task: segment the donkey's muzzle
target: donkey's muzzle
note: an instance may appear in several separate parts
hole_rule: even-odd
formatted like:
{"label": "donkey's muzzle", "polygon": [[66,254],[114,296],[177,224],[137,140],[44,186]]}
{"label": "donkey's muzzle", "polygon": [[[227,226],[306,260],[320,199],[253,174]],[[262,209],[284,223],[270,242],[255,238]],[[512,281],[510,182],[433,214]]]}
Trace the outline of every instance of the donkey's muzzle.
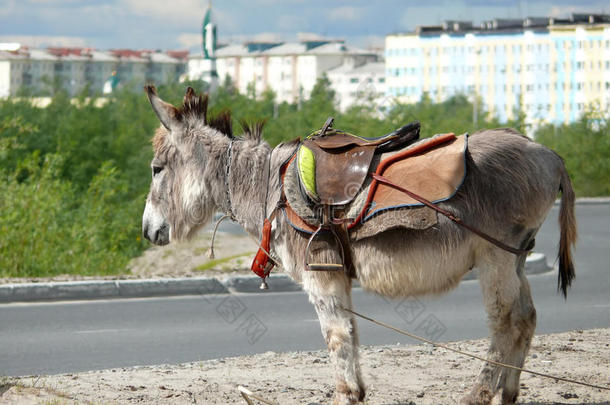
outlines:
{"label": "donkey's muzzle", "polygon": [[169,228],[165,223],[157,229],[152,229],[148,224],[144,224],[143,229],[143,237],[148,240],[152,243],[156,245],[165,245],[170,242],[169,235]]}

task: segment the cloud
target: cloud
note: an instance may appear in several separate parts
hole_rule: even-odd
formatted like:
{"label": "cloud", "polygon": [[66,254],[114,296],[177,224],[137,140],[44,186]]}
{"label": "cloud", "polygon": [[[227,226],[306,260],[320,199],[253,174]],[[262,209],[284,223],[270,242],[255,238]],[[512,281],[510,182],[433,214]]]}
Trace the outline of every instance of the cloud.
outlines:
{"label": "cloud", "polygon": [[288,32],[292,32],[303,31],[308,29],[308,21],[306,17],[301,15],[295,14],[285,14],[278,17],[276,27],[281,31]]}
{"label": "cloud", "polygon": [[327,14],[327,19],[331,21],[349,21],[353,22],[362,20],[363,14],[363,9],[358,7],[344,6],[331,9]]}
{"label": "cloud", "polygon": [[178,34],[177,43],[183,48],[187,48],[189,49],[196,46],[201,44],[202,40],[202,36],[200,34],[188,33],[183,33],[179,35]]}
{"label": "cloud", "polygon": [[324,36],[316,33],[306,32],[298,32],[296,35],[297,40],[300,41],[315,41],[324,40],[328,38]]}
{"label": "cloud", "polygon": [[123,0],[123,4],[127,6],[128,10],[137,15],[154,21],[174,24],[178,23],[188,26],[195,24],[203,19],[206,9],[206,4],[199,0],[172,0],[171,5],[165,0]]}
{"label": "cloud", "polygon": [[16,6],[16,0],[6,0],[0,7],[0,16],[4,15],[8,16],[15,12]]}
{"label": "cloud", "polygon": [[87,46],[87,42],[85,38],[80,37],[58,36],[47,36],[39,35],[41,36],[15,35],[0,35],[0,42],[16,42],[22,45],[35,48],[52,46],[61,47],[83,47]]}
{"label": "cloud", "polygon": [[28,3],[40,5],[40,4],[45,5],[57,5],[76,4],[81,3],[81,0],[27,0],[26,2]]}
{"label": "cloud", "polygon": [[351,44],[359,47],[365,49],[383,49],[385,45],[385,37],[378,35],[366,35],[362,36],[356,36],[351,38]]}
{"label": "cloud", "polygon": [[555,6],[551,7],[549,15],[553,17],[566,17],[573,13],[584,13],[588,12],[595,13],[599,13],[603,11],[602,7],[597,8],[590,6],[580,6],[569,5],[565,6]]}
{"label": "cloud", "polygon": [[280,42],[284,40],[285,36],[279,33],[268,32],[264,32],[264,33],[257,34],[253,36],[251,36],[251,40],[258,42]]}
{"label": "cloud", "polygon": [[[249,20],[249,16],[245,16],[246,23],[241,21],[238,13],[217,8],[213,8],[212,15],[213,20],[218,26],[219,34],[222,35],[222,32],[237,33],[244,28]],[[201,15],[201,20],[203,20],[203,15]]]}

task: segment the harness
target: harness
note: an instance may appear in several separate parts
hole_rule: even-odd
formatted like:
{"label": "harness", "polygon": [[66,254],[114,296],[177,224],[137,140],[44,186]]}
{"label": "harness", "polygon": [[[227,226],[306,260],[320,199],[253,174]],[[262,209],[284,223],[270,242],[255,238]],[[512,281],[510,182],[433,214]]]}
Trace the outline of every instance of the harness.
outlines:
{"label": "harness", "polygon": [[[265,281],[275,264],[269,255],[272,225],[279,212],[283,212],[296,229],[310,235],[306,248],[304,268],[308,271],[345,271],[350,277],[355,278],[355,271],[351,255],[350,230],[361,224],[374,203],[373,199],[380,186],[392,189],[431,209],[500,248],[516,255],[527,254],[534,246],[534,240],[524,249],[514,248],[467,224],[451,213],[439,207],[433,202],[385,176],[384,171],[396,163],[456,140],[455,134],[446,134],[401,151],[419,138],[419,122],[409,124],[385,136],[368,139],[332,129],[333,120],[329,117],[322,129],[305,138],[282,164],[279,169],[280,189],[280,198],[269,217],[264,219],[261,244],[251,267],[252,271],[264,280],[261,289],[266,287]],[[290,166],[298,172],[300,188],[304,199],[308,201],[315,217],[306,222],[295,213],[287,202],[284,178]],[[368,179],[370,184],[366,203],[356,218],[347,218],[346,209]],[[330,251],[335,252],[339,259],[330,263],[310,261],[312,245],[321,243]],[[399,152],[373,166],[372,162],[377,155],[393,151]],[[294,222],[303,224],[303,230],[296,226]],[[313,221],[317,227],[311,227]]]}

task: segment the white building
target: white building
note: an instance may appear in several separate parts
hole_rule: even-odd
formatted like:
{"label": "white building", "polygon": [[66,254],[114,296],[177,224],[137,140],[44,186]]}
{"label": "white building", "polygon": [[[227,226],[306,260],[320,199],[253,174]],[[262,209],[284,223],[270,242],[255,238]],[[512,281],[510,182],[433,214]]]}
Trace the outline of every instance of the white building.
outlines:
{"label": "white building", "polygon": [[442,101],[456,94],[466,94],[474,100],[476,95],[482,99],[485,109],[502,121],[513,118],[515,111],[524,111],[528,124],[553,123],[558,124],[572,122],[579,118],[589,105],[598,105],[603,112],[610,109],[610,99],[607,95],[610,87],[610,15],[572,14],[569,19],[529,18],[522,20],[491,20],[476,28],[469,22],[450,21],[441,26],[424,26],[411,33],[390,34],[386,38],[386,78],[388,95],[404,102],[417,102],[425,92],[435,101]]}
{"label": "white building", "polygon": [[355,104],[364,104],[375,107],[381,107],[384,100],[386,91],[385,78],[385,66],[384,62],[371,62],[356,66],[352,63],[348,62],[339,67],[329,70],[327,75],[336,94],[337,99],[339,103],[338,107],[341,111],[345,111],[351,106]]}
{"label": "white building", "polygon": [[[323,74],[348,62],[354,65],[359,65],[377,60],[378,56],[374,53],[349,47],[342,41],[317,40],[311,41],[272,43],[257,42],[221,47],[216,52],[216,67],[221,83],[227,75],[239,91],[245,94],[249,91],[254,91],[257,96],[267,89],[275,91],[277,101],[294,103],[301,99],[307,99],[316,82]],[[190,55],[188,63],[188,75],[191,80],[201,79],[201,72],[205,71],[205,59],[200,55]]]}
{"label": "white building", "polygon": [[169,52],[165,53],[149,51],[121,50],[99,51],[87,48],[61,48],[31,49],[19,46],[13,47],[0,47],[0,98],[18,94],[20,90],[25,90],[35,95],[47,95],[51,93],[54,85],[62,87],[72,96],[88,87],[91,94],[101,93],[105,83],[114,72],[116,72],[120,85],[132,87],[136,89],[147,83],[161,84],[176,81],[186,70],[186,52]]}

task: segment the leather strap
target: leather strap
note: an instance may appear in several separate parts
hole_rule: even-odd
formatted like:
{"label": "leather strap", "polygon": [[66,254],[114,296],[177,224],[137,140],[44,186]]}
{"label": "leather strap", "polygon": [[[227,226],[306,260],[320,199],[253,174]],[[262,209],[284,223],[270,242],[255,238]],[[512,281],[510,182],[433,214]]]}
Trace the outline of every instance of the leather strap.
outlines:
{"label": "leather strap", "polygon": [[394,188],[404,193],[428,207],[445,216],[455,223],[467,229],[475,234],[500,248],[516,255],[526,254],[532,250],[534,246],[534,241],[530,242],[529,246],[524,249],[515,248],[507,245],[485,233],[463,222],[460,218],[455,216],[451,213],[437,206],[428,200],[394,183],[388,179],[374,172],[372,176],[374,180]]}

